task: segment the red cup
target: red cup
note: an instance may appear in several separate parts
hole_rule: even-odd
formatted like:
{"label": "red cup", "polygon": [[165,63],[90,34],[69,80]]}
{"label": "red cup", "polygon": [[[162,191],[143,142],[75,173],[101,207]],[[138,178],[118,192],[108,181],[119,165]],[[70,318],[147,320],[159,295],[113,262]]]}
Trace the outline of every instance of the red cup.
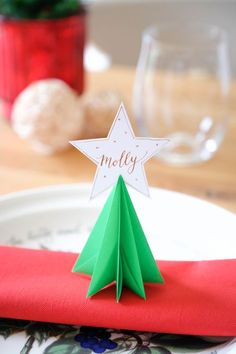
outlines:
{"label": "red cup", "polygon": [[0,95],[2,99],[4,117],[11,119],[11,114],[12,106],[16,97],[24,88],[34,81],[49,78],[57,78],[63,80],[80,94],[84,91],[84,75],[83,58],[85,39],[85,13],[64,18],[45,20],[23,20],[0,18]]}

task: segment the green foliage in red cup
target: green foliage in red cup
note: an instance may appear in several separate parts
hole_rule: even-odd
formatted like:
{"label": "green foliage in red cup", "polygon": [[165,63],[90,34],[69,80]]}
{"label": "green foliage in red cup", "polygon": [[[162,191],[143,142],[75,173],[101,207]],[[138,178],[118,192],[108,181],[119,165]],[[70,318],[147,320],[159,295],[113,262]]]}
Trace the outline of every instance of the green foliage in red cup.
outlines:
{"label": "green foliage in red cup", "polygon": [[79,12],[84,11],[80,1],[76,0],[9,0],[0,0],[0,14],[8,18],[23,19],[46,19],[61,18],[73,15]]}

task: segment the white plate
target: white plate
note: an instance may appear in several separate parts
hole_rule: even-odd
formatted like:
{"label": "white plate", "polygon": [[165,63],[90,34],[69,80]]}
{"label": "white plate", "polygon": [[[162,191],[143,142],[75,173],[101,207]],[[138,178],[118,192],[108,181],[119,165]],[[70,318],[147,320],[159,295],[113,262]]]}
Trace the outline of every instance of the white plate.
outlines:
{"label": "white plate", "polygon": [[[236,216],[230,212],[208,203],[186,195],[158,189],[151,189],[151,200],[130,190],[132,199],[155,257],[159,259],[188,260],[236,258]],[[59,250],[79,252],[82,248],[95,221],[105,201],[105,195],[89,202],[90,185],[83,184],[81,185],[64,185],[25,191],[0,197],[0,243],[33,248],[47,248],[53,250]],[[28,324],[14,320],[6,324],[3,319],[0,323],[0,352],[12,354],[21,353],[38,354],[65,353],[65,345],[68,353],[92,353],[92,350],[83,351],[79,343],[74,341],[75,330],[72,326],[68,326],[66,335],[64,329],[56,330],[57,338],[52,334],[56,325],[50,326],[50,331],[46,332],[47,324],[43,324],[44,328],[42,332],[42,323]],[[143,352],[158,353],[188,353],[209,354],[214,353],[223,354],[236,353],[236,340],[229,338],[225,344],[212,344],[210,349],[205,349],[210,345],[202,346],[201,339],[193,339],[195,343],[190,351],[183,345],[182,350],[173,343],[164,344],[161,340],[152,342],[151,338],[155,334],[143,334],[135,332],[133,338],[131,332],[127,338],[127,334],[120,332],[119,334],[113,333],[111,338],[115,340],[119,336],[119,343],[123,343],[115,349],[114,353],[127,353],[142,352],[138,344],[141,338],[146,348]],[[206,338],[208,342],[218,340],[213,338]],[[126,350],[121,346],[125,345]],[[33,327],[33,332],[29,329]]]}
{"label": "white plate", "polygon": [[[151,189],[151,199],[147,198],[132,190],[129,190],[135,207],[155,257],[159,259],[174,260],[200,260],[236,258],[236,215],[210,203],[182,194],[159,189]],[[15,193],[0,197],[0,243],[5,244],[22,246],[32,248],[47,248],[53,250],[59,250],[79,252],[82,248],[95,221],[105,201],[106,194],[91,201],[89,199],[91,185],[85,184],[72,184],[47,187]]]}

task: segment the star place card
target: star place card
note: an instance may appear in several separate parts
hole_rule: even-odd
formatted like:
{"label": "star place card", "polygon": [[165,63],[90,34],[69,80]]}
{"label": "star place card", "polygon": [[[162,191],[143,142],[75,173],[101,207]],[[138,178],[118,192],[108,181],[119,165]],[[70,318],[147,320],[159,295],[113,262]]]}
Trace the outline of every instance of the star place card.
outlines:
{"label": "star place card", "polygon": [[135,136],[125,109],[124,104],[121,104],[110,130],[107,138],[102,139],[82,140],[71,141],[70,143],[84,154],[97,165],[97,169],[90,198],[93,198],[100,193],[112,186],[117,180],[121,175],[126,183],[145,195],[149,197],[149,191],[144,168],[144,163],[160,151],[161,148],[168,143],[169,139],[163,139],[136,137]]}
{"label": "star place card", "polygon": [[87,295],[89,297],[108,286],[116,285],[116,300],[119,301],[124,287],[128,288],[144,299],[146,298],[144,286],[144,282],[153,283],[165,283],[153,256],[125,184],[126,183],[145,195],[149,196],[148,186],[144,169],[144,163],[159,151],[168,141],[167,139],[141,138],[135,136],[123,104],[121,104],[107,138],[101,139],[71,141],[71,143],[97,165],[97,169],[92,190],[91,199],[108,188],[114,186],[99,216],[85,245],[71,272],[87,274],[92,276]]}

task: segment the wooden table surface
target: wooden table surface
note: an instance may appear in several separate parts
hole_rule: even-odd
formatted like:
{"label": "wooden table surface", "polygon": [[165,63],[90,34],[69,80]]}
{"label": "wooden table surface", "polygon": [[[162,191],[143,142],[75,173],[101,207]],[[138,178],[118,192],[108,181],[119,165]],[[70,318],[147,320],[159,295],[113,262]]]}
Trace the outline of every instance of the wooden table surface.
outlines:
{"label": "wooden table surface", "polygon": [[[94,173],[96,168],[94,164],[76,150],[72,148],[62,153],[51,156],[42,156],[32,151],[28,143],[19,139],[12,130],[9,124],[4,120],[0,118],[0,194],[8,193],[30,188],[55,184],[72,183],[89,181],[93,181]],[[236,212],[236,84],[233,84],[232,92],[230,122],[226,136],[222,145],[213,159],[204,163],[186,168],[168,166],[154,158],[149,161],[145,166],[148,180],[150,185],[181,192],[199,197],[224,207],[229,210]],[[127,68],[113,68],[108,71],[100,73],[87,74],[87,90],[91,92],[97,92],[103,90],[115,90],[123,96],[129,112],[131,99],[134,74],[134,70]]]}

